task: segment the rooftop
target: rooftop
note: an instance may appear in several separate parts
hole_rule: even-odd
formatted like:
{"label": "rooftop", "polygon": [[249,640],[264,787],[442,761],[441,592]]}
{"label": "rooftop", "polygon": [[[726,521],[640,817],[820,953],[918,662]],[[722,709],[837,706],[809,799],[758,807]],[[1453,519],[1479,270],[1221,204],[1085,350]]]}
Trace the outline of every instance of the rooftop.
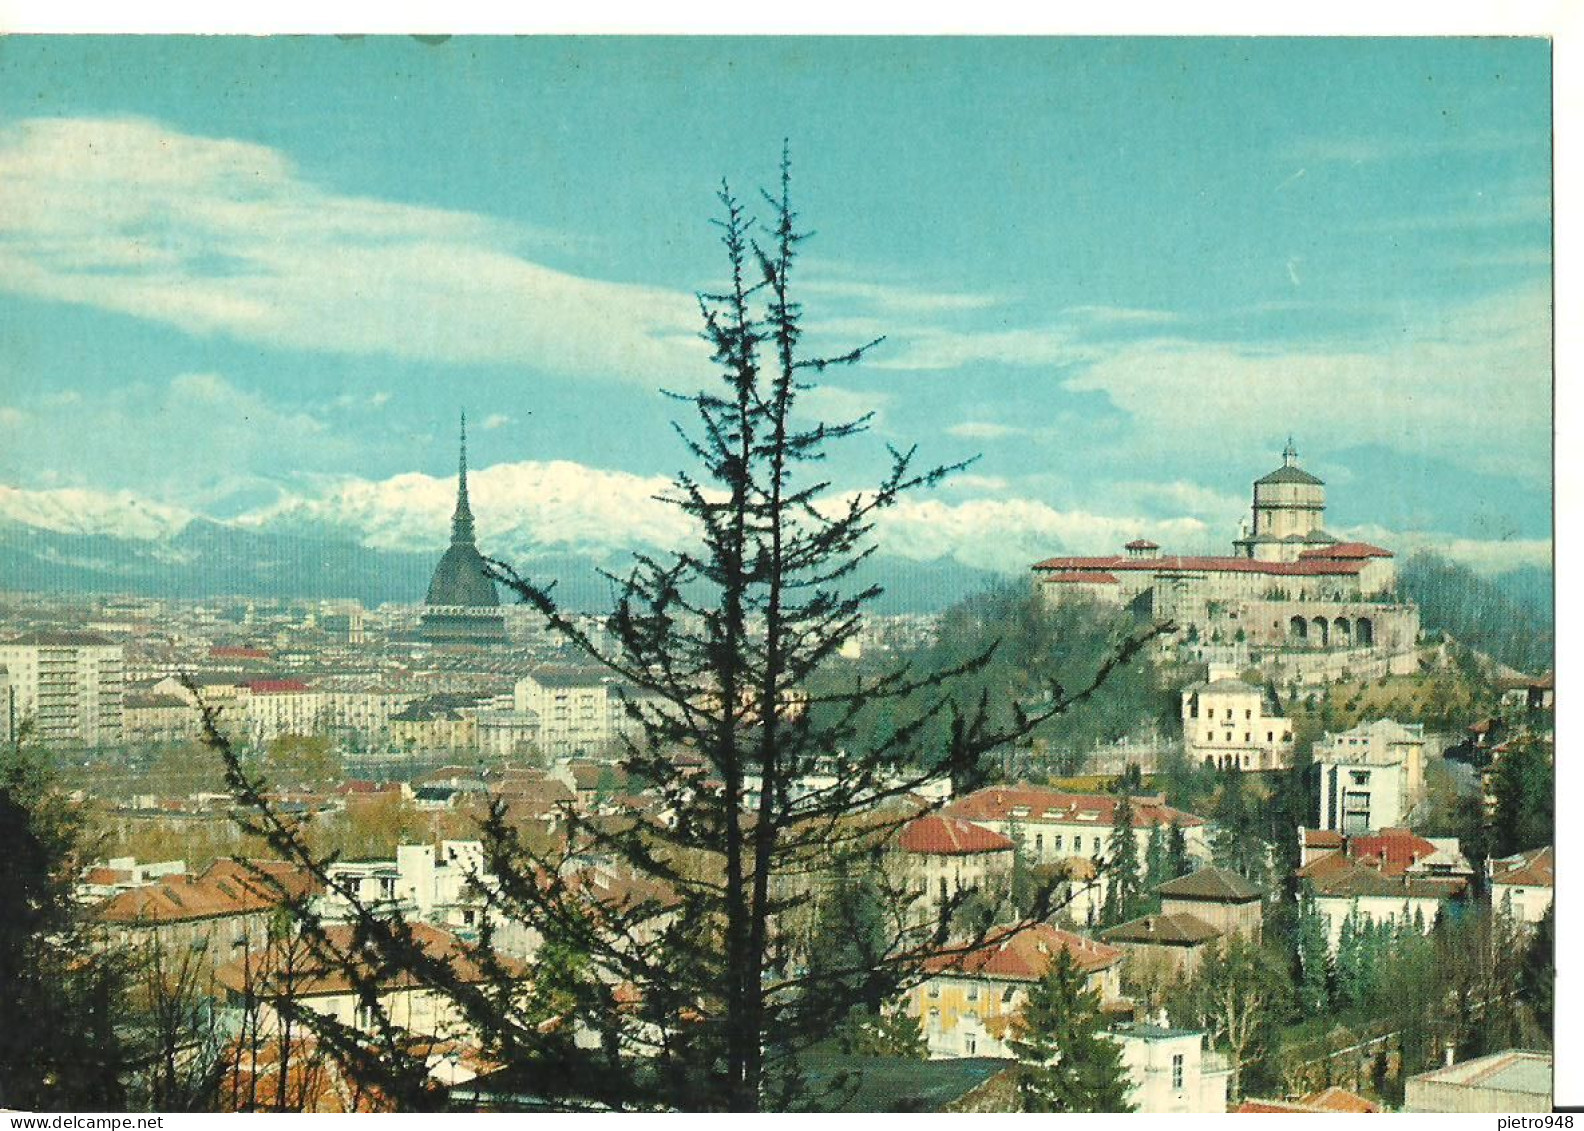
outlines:
{"label": "rooftop", "polygon": [[1207,867],[1163,883],[1155,889],[1162,897],[1214,901],[1245,902],[1262,898],[1263,892],[1239,874],[1219,867]]}
{"label": "rooftop", "polygon": [[1220,936],[1220,931],[1192,914],[1165,914],[1157,913],[1129,921],[1100,932],[1100,938],[1110,942],[1175,946],[1197,946]]}
{"label": "rooftop", "polygon": [[[1118,799],[1110,795],[1065,792],[1048,787],[1019,783],[1015,785],[987,787],[955,801],[943,810],[943,814],[978,822],[993,820],[1080,821],[1088,825],[1111,825]],[[1204,818],[1168,807],[1159,795],[1131,797],[1135,827],[1165,826],[1173,822],[1184,828],[1204,825]]]}
{"label": "rooftop", "polygon": [[1549,1097],[1552,1092],[1553,1070],[1553,1055],[1548,1052],[1524,1050],[1509,1050],[1457,1063],[1420,1074],[1412,1079],[1477,1089],[1526,1093]]}
{"label": "rooftop", "polygon": [[1014,847],[1013,842],[1005,836],[963,819],[930,813],[911,822],[902,831],[899,843],[903,850],[912,853],[942,855],[966,855],[990,852],[1011,851]]}
{"label": "rooftop", "polygon": [[1019,930],[1004,928],[987,936],[981,945],[967,953],[937,955],[927,959],[923,967],[931,974],[957,974],[1033,982],[1045,977],[1058,950],[1067,950],[1080,970],[1089,973],[1110,967],[1121,960],[1123,953],[1120,949],[1041,923]]}

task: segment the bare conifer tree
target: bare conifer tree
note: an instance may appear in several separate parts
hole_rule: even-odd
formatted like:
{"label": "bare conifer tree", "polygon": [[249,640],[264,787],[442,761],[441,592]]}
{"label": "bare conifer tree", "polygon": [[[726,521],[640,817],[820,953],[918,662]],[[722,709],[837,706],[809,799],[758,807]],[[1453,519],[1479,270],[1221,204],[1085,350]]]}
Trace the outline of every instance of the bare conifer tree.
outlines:
{"label": "bare conifer tree", "polygon": [[[830,357],[807,354],[793,271],[804,239],[792,205],[790,167],[784,155],[778,192],[765,195],[771,220],[759,229],[727,187],[719,193],[728,285],[699,299],[704,329],[720,379],[715,388],[674,397],[692,416],[676,427],[697,470],[679,473],[665,499],[695,524],[697,543],[664,556],[638,555],[598,633],[558,605],[550,588],[495,560],[488,570],[615,677],[634,726],[623,747],[622,768],[660,800],[647,812],[620,819],[586,817],[567,805],[562,841],[551,850],[530,849],[506,803],[496,802],[483,824],[485,920],[475,959],[491,977],[467,983],[414,945],[409,925],[358,907],[356,939],[378,970],[407,969],[453,996],[490,1058],[516,1071],[513,1091],[609,1106],[752,1111],[784,1105],[798,1086],[795,1053],[832,1032],[857,1001],[887,1001],[919,977],[925,957],[982,946],[991,923],[961,924],[961,897],[926,902],[917,891],[886,889],[880,913],[886,936],[847,949],[851,961],[809,962],[785,924],[833,877],[885,873],[880,865],[901,826],[931,807],[919,795],[944,780],[960,791],[981,783],[980,760],[1088,698],[1160,629],[1121,639],[1077,692],[1052,684],[1035,706],[993,710],[986,691],[963,696],[961,680],[987,663],[990,651],[942,669],[853,674],[835,662],[880,589],[854,580],[873,552],[874,521],[908,492],[932,486],[958,467],[917,467],[914,450],[889,449],[890,467],[871,490],[838,493],[819,471],[830,446],[865,433],[871,420],[809,424],[798,403],[821,371],[858,362],[878,341]],[[330,1046],[361,1058],[359,1071],[392,1073],[385,1092],[402,1105],[424,1101],[411,1067],[396,1069],[397,1034],[332,1026]],[[333,887],[334,879],[228,753],[229,782],[271,845]],[[493,951],[498,926],[525,924],[542,942],[527,982]],[[1043,919],[1056,910],[1054,887],[1037,893],[1025,918],[1001,931]],[[884,728],[872,725],[878,703],[894,704]],[[303,931],[325,943],[324,928],[310,919]]]}

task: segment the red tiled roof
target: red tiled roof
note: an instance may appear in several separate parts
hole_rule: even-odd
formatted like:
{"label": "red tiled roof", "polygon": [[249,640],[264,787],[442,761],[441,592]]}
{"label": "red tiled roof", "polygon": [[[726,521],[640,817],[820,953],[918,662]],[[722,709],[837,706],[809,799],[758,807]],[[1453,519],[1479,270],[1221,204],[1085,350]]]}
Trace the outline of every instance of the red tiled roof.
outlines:
{"label": "red tiled roof", "polygon": [[[943,814],[973,821],[1020,819],[1058,821],[1067,818],[1079,820],[1081,814],[1093,814],[1082,823],[1109,827],[1113,820],[1117,798],[1108,795],[1071,793],[1021,783],[1014,786],[992,786],[978,791],[954,802],[943,810]],[[1174,818],[1179,826],[1184,828],[1203,825],[1205,818],[1171,808],[1155,798],[1132,797],[1131,801],[1135,827],[1146,827],[1170,824]]]}
{"label": "red tiled roof", "polygon": [[1491,883],[1521,886],[1554,886],[1554,848],[1548,846],[1492,862],[1495,872]]}
{"label": "red tiled roof", "polygon": [[899,842],[903,850],[913,853],[943,855],[964,855],[1013,850],[1013,842],[1005,836],[963,819],[935,814],[930,814],[910,822],[902,831]]}
{"label": "red tiled roof", "polygon": [[1304,834],[1304,846],[1316,848],[1341,848],[1345,842],[1341,833],[1334,830],[1305,829]]}
{"label": "red tiled roof", "polygon": [[132,871],[124,869],[114,869],[106,867],[95,867],[89,869],[82,878],[85,883],[96,885],[112,885],[130,882],[132,878]]}
{"label": "red tiled roof", "polygon": [[1019,930],[1005,929],[986,938],[981,946],[965,954],[937,955],[925,960],[924,969],[930,974],[964,974],[1023,981],[1036,981],[1044,977],[1058,950],[1067,950],[1080,970],[1089,973],[1108,968],[1121,960],[1124,954],[1120,949],[1041,923]]}
{"label": "red tiled roof", "polygon": [[1412,865],[1436,852],[1436,846],[1407,829],[1388,828],[1371,835],[1361,835],[1347,838],[1345,852],[1356,860],[1380,859],[1382,875],[1398,875]]}
{"label": "red tiled roof", "polygon": [[267,680],[251,681],[247,685],[251,692],[255,694],[267,694],[308,691],[308,685],[300,680]]}
{"label": "red tiled roof", "polygon": [[1239,1104],[1234,1113],[1252,1114],[1289,1113],[1319,1113],[1316,1109],[1300,1104],[1277,1100],[1255,1099],[1246,1099]]}
{"label": "red tiled roof", "polygon": [[1047,559],[1033,565],[1032,569],[1042,571],[1131,571],[1170,572],[1174,571],[1255,573],[1282,576],[1356,575],[1362,567],[1362,559],[1339,559],[1319,558],[1288,562],[1267,561],[1225,556],[1169,556],[1131,559],[1113,555],[1104,557],[1060,557]]}
{"label": "red tiled roof", "polygon": [[1119,584],[1118,579],[1111,573],[1100,571],[1077,571],[1054,573],[1048,577],[1041,579],[1044,584],[1082,583],[1095,584]]}
{"label": "red tiled roof", "polygon": [[1379,1113],[1379,1106],[1355,1093],[1334,1085],[1302,1097],[1298,1103],[1323,1111],[1345,1113]]}
{"label": "red tiled roof", "polygon": [[1391,558],[1395,554],[1372,544],[1361,542],[1343,542],[1302,551],[1299,555],[1299,560],[1336,559],[1363,559],[1377,557]]}
{"label": "red tiled roof", "polygon": [[210,649],[209,656],[216,659],[247,659],[266,660],[271,658],[271,653],[265,650],[256,648],[235,646],[215,646]]}
{"label": "red tiled roof", "polygon": [[[364,976],[374,975],[377,957],[354,946],[354,924],[337,924],[324,927],[325,943],[319,943],[306,934],[285,939],[218,968],[215,979],[227,989],[244,993],[249,987],[298,995],[344,993],[352,991],[353,981],[344,963],[352,960],[362,965]],[[429,959],[449,964],[456,977],[465,982],[483,982],[485,975],[469,948],[454,935],[424,923],[410,923],[412,939]],[[423,984],[413,971],[386,969],[380,979],[382,990],[409,989]],[[518,964],[503,955],[496,958],[507,970],[516,972]]]}
{"label": "red tiled roof", "polygon": [[278,906],[282,897],[271,878],[289,895],[300,895],[311,888],[312,879],[291,865],[277,861],[258,861],[251,864],[220,858],[199,876],[165,876],[155,883],[121,892],[99,905],[95,915],[101,922],[148,925],[247,914]]}

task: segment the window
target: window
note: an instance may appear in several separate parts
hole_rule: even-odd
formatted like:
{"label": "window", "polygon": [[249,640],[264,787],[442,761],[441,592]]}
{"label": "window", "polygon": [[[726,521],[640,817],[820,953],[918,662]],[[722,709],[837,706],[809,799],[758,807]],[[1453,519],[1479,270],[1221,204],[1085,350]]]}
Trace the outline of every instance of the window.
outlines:
{"label": "window", "polygon": [[928,984],[927,995],[932,999],[938,999],[941,994],[940,985],[933,981]]}
{"label": "window", "polygon": [[1063,843],[1064,837],[1060,834],[1054,835],[1054,849],[1059,852],[1063,850]]}
{"label": "window", "polygon": [[1002,998],[1002,1003],[1008,1005],[1012,1003],[1015,993],[1015,987],[1009,986],[1003,991]]}
{"label": "window", "polygon": [[1075,834],[1073,848],[1074,852],[1082,852],[1082,837]]}
{"label": "window", "polygon": [[1043,852],[1043,834],[1036,834],[1034,838],[1034,844],[1036,852]]}
{"label": "window", "polygon": [[1206,741],[1213,741],[1213,731],[1207,731],[1206,736]]}
{"label": "window", "polygon": [[977,1046],[975,1034],[966,1034],[964,1038],[964,1048],[966,1053],[970,1055],[975,1055]]}
{"label": "window", "polygon": [[940,1011],[938,1007],[931,1007],[928,1012],[928,1020],[933,1025],[939,1025]]}
{"label": "window", "polygon": [[1249,743],[1251,740],[1251,735],[1249,732],[1245,732],[1244,738],[1243,740],[1245,744]]}
{"label": "window", "polygon": [[1245,719],[1252,719],[1252,709],[1245,709]]}
{"label": "window", "polygon": [[979,999],[979,985],[973,984],[967,989],[967,1000],[971,1002],[977,1002]]}
{"label": "window", "polygon": [[1182,1091],[1184,1086],[1184,1054],[1174,1054],[1172,1060],[1172,1086],[1174,1091]]}
{"label": "window", "polygon": [[371,1031],[375,1028],[375,1010],[368,1005],[360,1003],[356,1006],[354,1021],[354,1025],[358,1030]]}
{"label": "window", "polygon": [[1226,742],[1231,743],[1233,738],[1232,732],[1226,732]]}
{"label": "window", "polygon": [[1274,732],[1267,731],[1267,742],[1274,741]]}

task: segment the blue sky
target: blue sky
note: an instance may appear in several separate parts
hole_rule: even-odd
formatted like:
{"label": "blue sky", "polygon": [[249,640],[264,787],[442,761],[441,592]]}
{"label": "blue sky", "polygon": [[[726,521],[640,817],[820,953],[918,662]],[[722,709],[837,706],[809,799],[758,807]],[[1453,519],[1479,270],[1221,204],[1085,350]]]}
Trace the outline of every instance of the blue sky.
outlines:
{"label": "blue sky", "polygon": [[885,333],[885,346],[808,399],[810,413],[876,412],[876,435],[849,444],[830,469],[839,487],[860,487],[883,466],[883,442],[914,443],[933,461],[982,456],[969,475],[891,515],[883,537],[898,552],[1012,569],[1049,553],[1109,551],[1139,533],[1182,551],[1224,550],[1288,434],[1330,489],[1330,528],[1403,549],[1433,544],[1485,570],[1547,560],[1550,529],[1550,48],[1543,40],[560,39],[94,38],[0,38],[0,514],[58,526],[124,528],[128,507],[174,525],[195,513],[265,525],[319,522],[375,544],[427,548],[444,542],[457,408],[470,411],[481,536],[507,548],[622,545],[678,533],[645,499],[683,460],[659,387],[690,389],[710,378],[691,296],[720,280],[713,193],[723,176],[747,196],[773,178],[782,138],[791,140],[799,207],[815,235],[803,264],[803,297],[815,340],[839,348]]}

